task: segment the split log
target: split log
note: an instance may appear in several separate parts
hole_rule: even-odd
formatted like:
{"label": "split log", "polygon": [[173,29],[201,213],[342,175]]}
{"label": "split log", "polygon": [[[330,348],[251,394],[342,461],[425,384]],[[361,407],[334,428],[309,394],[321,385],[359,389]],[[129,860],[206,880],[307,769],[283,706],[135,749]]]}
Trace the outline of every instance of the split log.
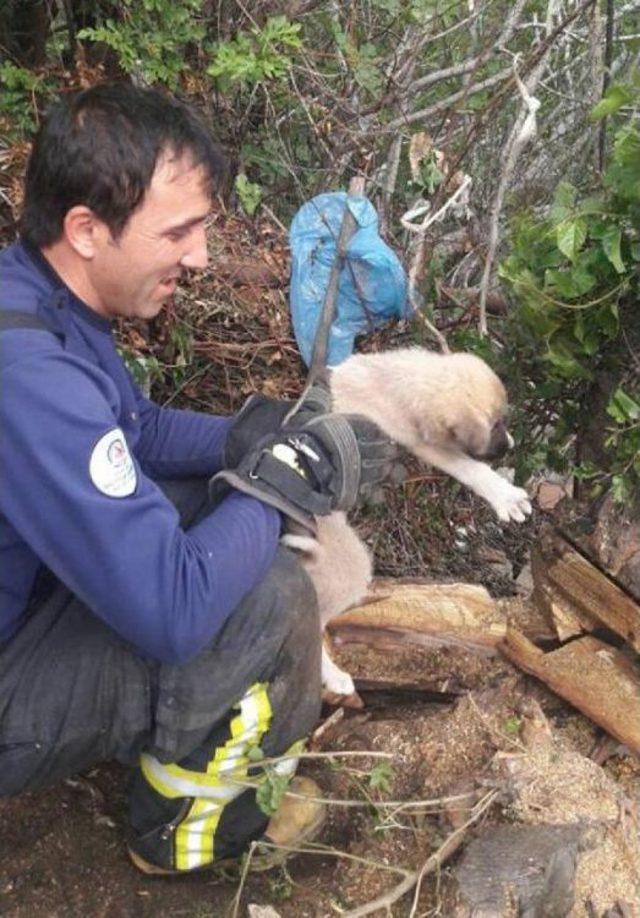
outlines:
{"label": "split log", "polygon": [[493,655],[506,634],[506,617],[484,587],[470,584],[437,584],[418,581],[377,579],[373,584],[365,603],[343,614],[330,622],[327,629],[339,640],[359,641],[383,647],[406,643],[435,648],[444,646],[455,647],[480,654]]}
{"label": "split log", "polygon": [[504,653],[514,664],[545,682],[549,687],[630,749],[640,755],[640,667],[633,664],[623,652],[590,636],[577,639],[546,654],[513,628],[508,628],[505,639],[501,646]]}
{"label": "split log", "polygon": [[598,512],[596,526],[589,541],[589,550],[594,554],[596,562],[635,598],[640,601],[640,514],[636,508],[622,507],[608,495]]}
{"label": "split log", "polygon": [[506,611],[494,601],[483,587],[464,584],[433,584],[418,580],[379,580],[375,581],[365,604],[351,610],[330,622],[328,626],[333,647],[332,654],[338,664],[351,673],[358,690],[443,700],[451,700],[462,692],[477,689],[490,680],[506,673],[506,664],[497,650],[497,645],[506,633]]}
{"label": "split log", "polygon": [[532,555],[532,568],[534,583],[534,600],[551,616],[561,640],[592,630],[599,624],[604,625],[623,639],[640,654],[640,606],[619,586],[581,554],[561,534],[549,529],[542,536]]}

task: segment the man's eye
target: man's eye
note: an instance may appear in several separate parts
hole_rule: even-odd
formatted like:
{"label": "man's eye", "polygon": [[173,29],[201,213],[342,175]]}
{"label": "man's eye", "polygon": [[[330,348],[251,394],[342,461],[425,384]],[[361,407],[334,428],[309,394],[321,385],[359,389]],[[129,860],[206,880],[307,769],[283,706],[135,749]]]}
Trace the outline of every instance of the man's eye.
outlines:
{"label": "man's eye", "polygon": [[170,232],[166,234],[168,239],[173,242],[177,242],[185,238],[187,234],[187,230],[175,230]]}

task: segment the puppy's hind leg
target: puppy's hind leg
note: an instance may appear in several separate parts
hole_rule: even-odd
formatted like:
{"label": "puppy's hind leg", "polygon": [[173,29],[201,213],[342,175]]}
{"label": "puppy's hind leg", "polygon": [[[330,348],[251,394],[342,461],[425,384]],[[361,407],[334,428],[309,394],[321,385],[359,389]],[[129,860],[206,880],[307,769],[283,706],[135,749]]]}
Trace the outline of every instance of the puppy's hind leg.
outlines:
{"label": "puppy's hind leg", "polygon": [[[372,564],[368,550],[347,521],[344,513],[334,513],[317,519],[317,540],[307,534],[289,533],[282,538],[283,543],[293,549],[301,552],[301,560],[314,585],[318,599],[322,628],[330,620],[363,599],[372,575]],[[339,668],[331,658],[327,649],[323,644],[322,659],[322,679],[329,701],[334,703],[345,697],[350,697],[352,706],[361,706],[351,676]]]}

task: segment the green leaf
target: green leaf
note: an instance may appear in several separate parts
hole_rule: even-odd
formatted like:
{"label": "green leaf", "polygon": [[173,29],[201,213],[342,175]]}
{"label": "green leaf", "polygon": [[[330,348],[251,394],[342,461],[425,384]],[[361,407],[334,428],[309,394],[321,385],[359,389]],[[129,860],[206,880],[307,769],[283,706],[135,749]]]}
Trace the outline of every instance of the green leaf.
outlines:
{"label": "green leaf", "polygon": [[620,386],[612,396],[607,406],[607,413],[615,420],[619,423],[625,423],[640,419],[640,404],[630,397]]}
{"label": "green leaf", "polygon": [[258,184],[250,182],[244,174],[241,173],[236,176],[235,186],[241,204],[249,217],[254,215],[260,203],[262,196],[262,190]]}
{"label": "green leaf", "polygon": [[626,104],[633,102],[634,98],[634,93],[629,87],[623,84],[613,84],[608,89],[605,95],[590,113],[590,120],[593,122],[597,121],[616,111]]}
{"label": "green leaf", "polygon": [[389,792],[391,788],[391,783],[395,775],[393,767],[387,762],[382,762],[372,768],[369,777],[369,786],[373,789],[378,789],[384,792]]}
{"label": "green leaf", "polygon": [[575,260],[586,239],[587,231],[587,225],[585,220],[581,217],[574,219],[568,219],[561,222],[556,229],[556,238],[558,247],[563,254],[571,261]]}
{"label": "green leaf", "polygon": [[611,492],[614,502],[621,504],[628,503],[632,496],[630,492],[629,485],[625,476],[621,474],[613,475],[611,486]]}
{"label": "green leaf", "polygon": [[624,273],[625,267],[621,255],[621,247],[622,231],[620,226],[611,225],[602,237],[602,247],[607,257],[615,269],[619,273]]}
{"label": "green leaf", "polygon": [[289,776],[277,774],[275,771],[271,770],[265,773],[263,783],[258,786],[256,793],[256,802],[259,807],[266,815],[271,816],[277,811],[281,804],[284,795],[288,787],[290,779]]}
{"label": "green leaf", "polygon": [[550,346],[545,357],[565,378],[578,379],[585,378],[585,372],[576,359],[564,349],[560,349]]}
{"label": "green leaf", "polygon": [[575,207],[577,189],[570,183],[565,181],[561,181],[556,190],[550,216],[553,221],[557,223],[566,219],[571,215]]}
{"label": "green leaf", "polygon": [[570,300],[578,298],[589,292],[595,286],[596,278],[580,264],[570,269],[561,271],[548,269],[545,273],[545,286],[553,289],[562,299]]}

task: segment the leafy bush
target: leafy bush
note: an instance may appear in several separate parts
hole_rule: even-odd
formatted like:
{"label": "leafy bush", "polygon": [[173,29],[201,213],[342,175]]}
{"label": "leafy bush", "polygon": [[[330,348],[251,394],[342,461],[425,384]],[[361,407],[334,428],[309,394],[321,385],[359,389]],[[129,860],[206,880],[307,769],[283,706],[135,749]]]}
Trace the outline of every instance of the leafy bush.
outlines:
{"label": "leafy bush", "polygon": [[0,114],[6,116],[9,127],[8,132],[12,137],[18,138],[25,134],[33,133],[37,125],[37,116],[36,99],[39,94],[47,92],[43,79],[25,68],[16,65],[9,61],[5,61],[0,64]]}
{"label": "leafy bush", "polygon": [[291,52],[301,48],[300,24],[292,24],[283,16],[269,17],[262,29],[254,27],[249,31],[240,31],[233,40],[221,43],[212,49],[212,62],[206,70],[209,75],[219,80],[223,89],[238,85],[243,88],[249,88],[264,81],[277,80],[286,75],[292,63]]}
{"label": "leafy bush", "polygon": [[[530,213],[512,222],[510,242],[511,251],[500,267],[500,275],[510,285],[516,299],[507,334],[513,346],[511,372],[520,382],[521,408],[538,419],[538,426],[528,433],[535,443],[528,457],[530,466],[538,464],[561,468],[578,459],[578,475],[599,485],[610,483],[618,500],[629,500],[640,482],[640,388],[637,371],[630,371],[629,350],[638,339],[637,305],[640,292],[640,131],[630,122],[616,132],[610,164],[595,195],[562,181],[548,216],[540,219]],[[575,440],[593,421],[592,392],[606,374],[610,391],[601,433],[602,448],[608,453],[608,469],[601,469],[575,455]],[[601,118],[630,101],[629,90],[614,86],[593,113]]]}
{"label": "leafy bush", "polygon": [[126,73],[140,75],[149,85],[160,81],[175,90],[186,67],[185,52],[189,45],[201,42],[205,36],[205,30],[197,18],[202,6],[200,0],[180,0],[179,4],[172,0],[122,0],[121,19],[106,18],[100,26],[82,29],[78,34],[78,38],[106,44],[116,53],[120,65]]}

